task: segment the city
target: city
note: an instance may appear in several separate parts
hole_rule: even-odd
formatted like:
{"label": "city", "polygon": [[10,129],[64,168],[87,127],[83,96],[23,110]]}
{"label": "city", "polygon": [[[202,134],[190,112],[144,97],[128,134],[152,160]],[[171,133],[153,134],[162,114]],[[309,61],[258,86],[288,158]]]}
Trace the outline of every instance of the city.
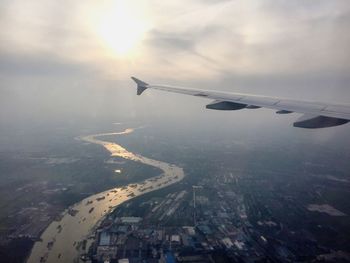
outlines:
{"label": "city", "polygon": [[[123,136],[104,136],[104,140],[120,142],[126,148],[112,147],[112,143],[105,145],[87,144],[78,139],[64,150],[74,155],[62,152],[60,157],[47,158],[27,156],[16,157],[14,172],[19,171],[22,160],[26,165],[26,175],[38,175],[41,170],[58,173],[65,177],[41,177],[14,189],[8,188],[2,192],[4,198],[17,200],[4,208],[3,215],[10,215],[1,221],[8,226],[1,236],[1,247],[10,253],[14,247],[21,247],[22,258],[28,256],[30,249],[42,262],[64,262],[66,258],[78,256],[82,262],[262,262],[349,262],[349,210],[347,200],[349,182],[346,176],[347,167],[341,158],[336,169],[325,166],[326,149],[316,151],[321,161],[314,158],[314,154],[290,160],[282,167],[277,166],[283,162],[282,145],[263,147],[253,140],[227,146],[225,137],[217,141],[215,145],[208,145],[205,140],[190,138],[184,139],[167,151],[168,147],[175,144],[167,137],[161,136],[150,128]],[[177,166],[164,163],[172,155],[172,163],[184,168],[185,178],[172,173]],[[248,158],[252,145],[256,154],[248,166],[239,160]],[[153,159],[131,154],[126,149],[145,154],[150,151]],[[276,159],[273,171],[265,165],[266,160]],[[73,229],[84,229],[78,237],[72,238]],[[150,165],[155,165],[167,170],[168,176],[164,176],[159,169]],[[33,246],[44,249],[39,254],[33,252]],[[46,231],[53,233],[53,237],[42,237]],[[122,157],[110,155],[116,150]],[[23,193],[28,194],[26,199],[20,198]],[[78,182],[83,179],[86,183],[91,180],[89,184]],[[137,159],[149,164],[140,164]],[[71,237],[67,243],[67,235]]]}
{"label": "city", "polygon": [[[132,200],[123,205],[107,216],[95,233],[94,242],[88,254],[83,256],[84,260],[90,257],[92,262],[311,262],[322,262],[327,261],[346,262],[350,260],[350,253],[342,251],[337,251],[330,247],[319,244],[313,235],[309,230],[300,228],[297,230],[274,217],[272,210],[281,209],[280,205],[287,206],[294,213],[307,217],[313,211],[295,201],[294,196],[285,196],[278,193],[273,193],[274,199],[280,201],[269,204],[261,205],[259,199],[250,194],[246,187],[251,187],[248,181],[230,174],[223,177],[219,176],[209,179],[204,179],[197,185],[189,185],[185,182],[175,187],[174,192],[165,192],[137,200]],[[337,214],[334,216],[345,216],[345,214]]]}

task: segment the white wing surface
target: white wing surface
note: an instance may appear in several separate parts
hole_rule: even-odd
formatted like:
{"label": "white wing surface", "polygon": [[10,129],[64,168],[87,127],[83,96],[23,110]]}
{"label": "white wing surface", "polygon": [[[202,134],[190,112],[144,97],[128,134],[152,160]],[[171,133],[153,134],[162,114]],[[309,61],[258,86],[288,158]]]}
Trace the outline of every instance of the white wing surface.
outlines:
{"label": "white wing surface", "polygon": [[141,95],[146,89],[153,89],[189,95],[206,98],[214,100],[214,101],[205,106],[209,109],[221,110],[257,109],[261,107],[275,109],[277,114],[286,114],[294,112],[305,114],[293,124],[293,126],[303,128],[322,128],[336,126],[344,124],[350,121],[350,105],[343,105],[309,101],[295,100],[280,98],[228,92],[212,91],[179,87],[165,85],[149,84],[134,77],[131,78],[137,83],[137,95]]}

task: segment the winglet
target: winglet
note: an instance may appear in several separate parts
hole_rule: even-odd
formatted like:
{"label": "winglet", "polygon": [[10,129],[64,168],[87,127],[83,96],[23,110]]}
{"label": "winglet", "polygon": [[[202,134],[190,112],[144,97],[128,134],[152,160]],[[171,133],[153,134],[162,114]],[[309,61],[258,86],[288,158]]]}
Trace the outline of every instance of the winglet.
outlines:
{"label": "winglet", "polygon": [[149,84],[142,81],[134,77],[131,77],[132,80],[136,82],[137,86],[137,95],[140,95],[148,88]]}

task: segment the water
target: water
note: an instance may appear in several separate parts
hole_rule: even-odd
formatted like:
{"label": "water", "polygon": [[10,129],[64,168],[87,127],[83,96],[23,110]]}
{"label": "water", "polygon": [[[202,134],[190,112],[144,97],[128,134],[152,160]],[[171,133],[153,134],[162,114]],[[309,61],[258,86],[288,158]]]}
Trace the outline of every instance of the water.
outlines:
{"label": "water", "polygon": [[[126,201],[146,193],[151,192],[181,181],[185,175],[182,168],[168,163],[148,158],[128,151],[124,148],[116,143],[95,139],[100,136],[118,136],[127,134],[133,132],[133,129],[126,129],[125,131],[117,133],[108,133],[86,136],[77,138],[83,141],[100,145],[110,152],[111,156],[115,156],[153,166],[161,169],[163,173],[139,183],[111,189],[91,196],[75,204],[65,211],[59,221],[55,221],[50,224],[41,236],[41,241],[35,243],[27,263],[47,262],[51,263],[60,262],[79,262],[79,255],[84,254],[93,240],[88,236],[93,236],[94,230],[108,213],[117,206]],[[85,239],[87,244],[84,251],[82,244]]]}

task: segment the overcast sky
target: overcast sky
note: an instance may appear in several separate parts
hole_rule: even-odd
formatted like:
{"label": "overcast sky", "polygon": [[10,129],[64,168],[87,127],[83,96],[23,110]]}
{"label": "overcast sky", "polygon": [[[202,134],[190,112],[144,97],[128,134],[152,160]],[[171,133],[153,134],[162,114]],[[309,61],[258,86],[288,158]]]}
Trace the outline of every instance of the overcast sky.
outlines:
{"label": "overcast sky", "polygon": [[[0,112],[1,123],[18,118],[35,119],[41,116],[52,119],[57,117],[80,116],[100,117],[113,111],[121,113],[143,114],[149,110],[154,112],[160,108],[170,108],[172,115],[175,104],[171,104],[174,99],[177,105],[185,103],[191,104],[189,99],[173,95],[147,94],[144,99],[135,98],[130,76],[134,75],[147,81],[187,86],[289,97],[349,103],[350,93],[350,2],[346,0],[321,0],[313,1],[297,0],[215,1],[205,0],[93,1],[5,0],[0,2]],[[193,105],[185,106],[184,112],[190,112],[195,108],[204,106],[205,102],[194,99]]]}

